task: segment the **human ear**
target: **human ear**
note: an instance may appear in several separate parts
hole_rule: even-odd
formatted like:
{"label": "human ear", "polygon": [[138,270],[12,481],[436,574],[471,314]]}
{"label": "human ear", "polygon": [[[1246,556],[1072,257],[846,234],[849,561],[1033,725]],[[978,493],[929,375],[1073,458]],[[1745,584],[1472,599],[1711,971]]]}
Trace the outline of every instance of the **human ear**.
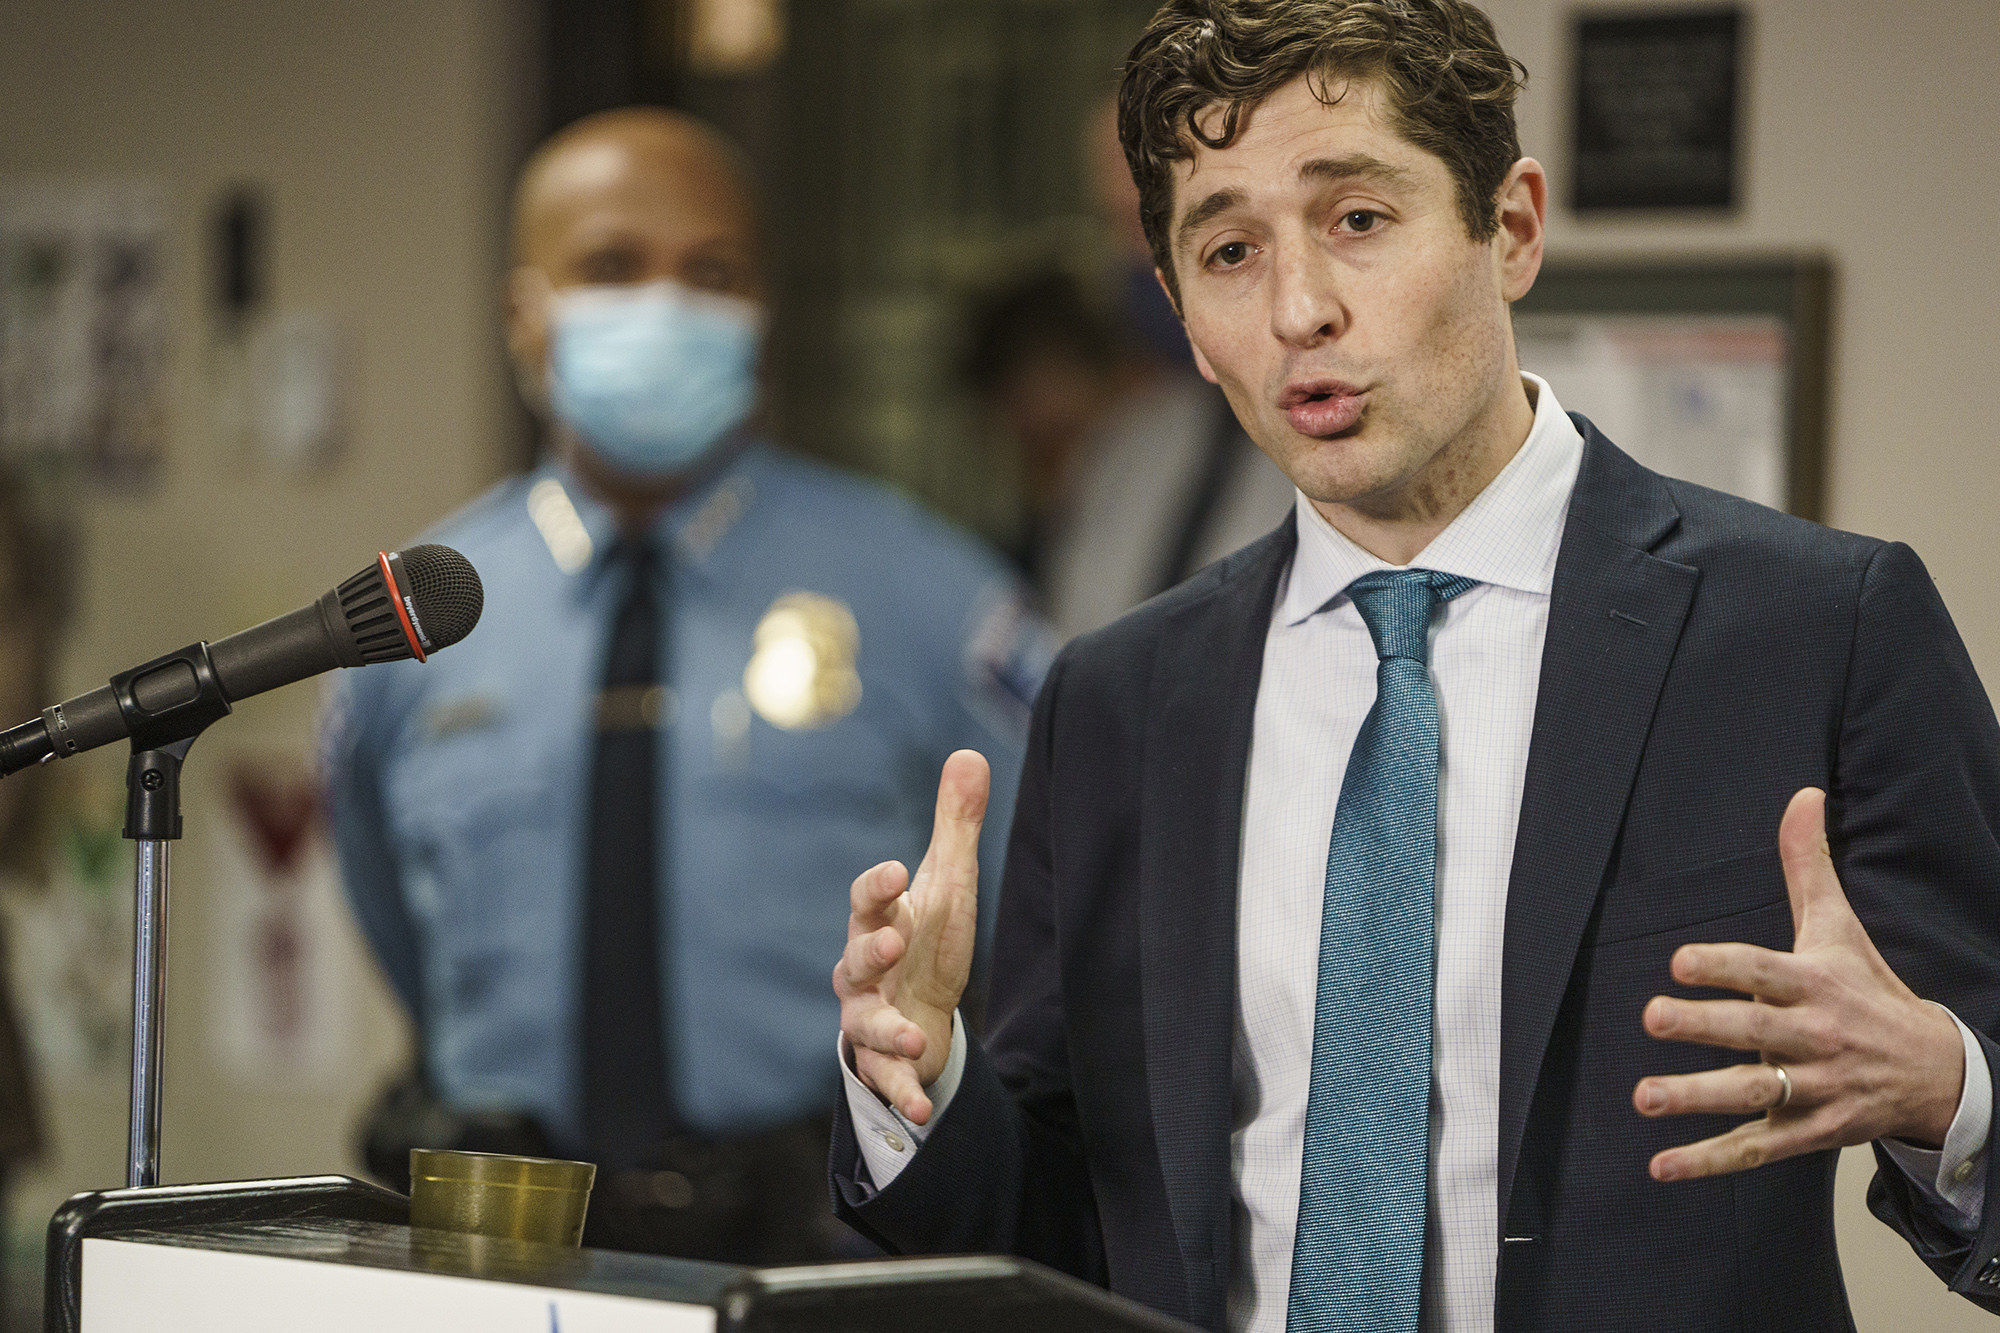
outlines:
{"label": "human ear", "polygon": [[1218,377],[1199,345],[1195,343],[1190,335],[1190,345],[1193,355],[1194,362],[1200,374],[1209,382],[1219,386],[1220,382]]}
{"label": "human ear", "polygon": [[1199,347],[1195,345],[1187,326],[1185,313],[1182,308],[1181,301],[1173,287],[1168,281],[1164,271],[1155,266],[1154,276],[1181,321],[1184,335],[1188,337],[1191,351],[1198,370],[1210,383],[1220,383]]}
{"label": "human ear", "polygon": [[549,347],[549,307],[552,290],[548,277],[538,268],[522,265],[510,272],[504,291],[506,338],[517,387],[532,409],[540,411],[546,407],[546,382]]}
{"label": "human ear", "polygon": [[1492,244],[1503,299],[1510,302],[1520,299],[1532,288],[1543,259],[1548,185],[1544,168],[1533,158],[1523,158],[1516,162],[1496,194],[1495,205],[1499,227]]}
{"label": "human ear", "polygon": [[1153,271],[1156,281],[1167,298],[1171,307],[1184,323],[1185,317],[1179,296],[1174,286],[1169,280],[1165,271],[1156,265]]}

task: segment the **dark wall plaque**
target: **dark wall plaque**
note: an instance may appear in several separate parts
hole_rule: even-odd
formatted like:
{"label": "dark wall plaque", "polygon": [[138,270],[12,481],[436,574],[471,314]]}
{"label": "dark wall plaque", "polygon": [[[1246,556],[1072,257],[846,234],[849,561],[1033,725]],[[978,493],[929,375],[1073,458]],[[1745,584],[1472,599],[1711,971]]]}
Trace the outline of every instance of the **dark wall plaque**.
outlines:
{"label": "dark wall plaque", "polygon": [[1577,20],[1575,46],[1572,205],[1577,211],[1638,208],[1728,208],[1736,205],[1742,17],[1733,9],[1582,16]]}

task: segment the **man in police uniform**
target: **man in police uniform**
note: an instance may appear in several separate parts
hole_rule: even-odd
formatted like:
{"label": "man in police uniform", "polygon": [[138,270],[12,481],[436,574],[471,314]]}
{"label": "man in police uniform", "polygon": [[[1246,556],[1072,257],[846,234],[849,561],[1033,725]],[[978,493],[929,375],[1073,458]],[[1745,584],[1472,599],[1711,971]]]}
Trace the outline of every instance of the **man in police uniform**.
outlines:
{"label": "man in police uniform", "polygon": [[931,775],[954,748],[977,747],[997,769],[985,866],[997,875],[1027,718],[1050,643],[997,561],[975,543],[878,487],[778,452],[754,430],[763,299],[755,211],[735,152],[709,128],[671,112],[631,109],[587,118],[550,140],[528,164],[518,190],[508,338],[524,391],[551,422],[552,456],[535,474],[502,484],[432,534],[467,554],[486,582],[479,631],[439,660],[352,674],[334,693],[326,749],[336,837],[356,916],[417,1024],[427,1088],[446,1111],[428,1137],[499,1147],[464,1127],[513,1126],[513,1140],[600,1163],[587,1242],[745,1263],[824,1257],[836,1236],[823,1186],[825,1125],[841,1080],[825,1035],[836,1017],[825,968],[845,940],[849,879],[890,845],[920,853],[931,829]]}

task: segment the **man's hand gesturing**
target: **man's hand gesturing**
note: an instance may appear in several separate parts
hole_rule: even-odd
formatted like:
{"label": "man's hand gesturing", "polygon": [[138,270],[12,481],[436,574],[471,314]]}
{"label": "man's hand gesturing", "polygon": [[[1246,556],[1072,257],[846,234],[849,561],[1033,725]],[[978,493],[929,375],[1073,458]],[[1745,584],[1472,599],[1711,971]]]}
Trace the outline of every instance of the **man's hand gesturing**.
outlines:
{"label": "man's hand gesturing", "polygon": [[1810,787],[1795,794],[1782,821],[1779,840],[1795,923],[1795,948],[1788,954],[1739,943],[1684,945],[1671,960],[1672,977],[1684,985],[1734,989],[1750,998],[1693,1000],[1656,996],[1643,1012],[1644,1029],[1654,1037],[1761,1053],[1762,1061],[1688,1075],[1646,1077],[1634,1090],[1636,1108],[1650,1117],[1688,1113],[1763,1115],[1717,1137],[1658,1153],[1650,1165],[1655,1179],[1676,1180],[1743,1170],[1796,1154],[1892,1137],[1935,1148],[1944,1139],[1960,1099],[1966,1057],[1957,1028],[1948,1013],[1913,994],[1883,959],[1849,905],[1829,855],[1824,820],[1825,793]]}
{"label": "man's hand gesturing", "polygon": [[991,775],[984,757],[963,749],[949,756],[941,774],[932,841],[913,879],[901,862],[883,862],[853,881],[848,944],[833,973],[833,986],[841,1002],[841,1026],[860,1077],[912,1123],[927,1124],[933,1108],[923,1089],[941,1074],[949,1056],[954,1014],[968,980],[977,926],[978,846]]}

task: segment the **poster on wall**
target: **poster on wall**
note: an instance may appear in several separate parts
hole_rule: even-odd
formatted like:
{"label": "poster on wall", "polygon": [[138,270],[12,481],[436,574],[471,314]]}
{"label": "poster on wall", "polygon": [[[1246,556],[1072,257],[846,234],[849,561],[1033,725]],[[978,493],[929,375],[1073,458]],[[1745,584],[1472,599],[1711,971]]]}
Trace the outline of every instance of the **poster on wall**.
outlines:
{"label": "poster on wall", "polygon": [[65,773],[52,802],[55,848],[46,883],[10,882],[0,885],[0,918],[4,918],[9,981],[39,1071],[53,1077],[87,1080],[123,1078],[129,1070],[131,1053],[132,883],[132,844],[122,838],[125,799],[122,780],[105,781],[100,770]]}
{"label": "poster on wall", "polygon": [[159,188],[144,181],[0,181],[0,456],[36,463],[62,465],[122,488],[142,488],[154,482],[165,448],[168,417],[168,329],[164,271],[168,241],[164,202]]}
{"label": "poster on wall", "polygon": [[1654,316],[1570,314],[1520,317],[1515,328],[1522,367],[1548,380],[1565,409],[1585,415],[1624,450],[1655,471],[1732,493],[1778,509],[1786,506],[1787,441],[1785,428],[1787,335],[1783,322],[1774,316]]}
{"label": "poster on wall", "polygon": [[338,946],[347,936],[346,915],[333,856],[322,830],[322,805],[317,781],[305,760],[269,756],[236,759],[229,765],[227,834],[217,840],[213,876],[216,910],[207,1031],[220,1064],[244,1082],[286,1086],[326,1084],[343,1076],[350,1032],[349,988]]}
{"label": "poster on wall", "polygon": [[1612,442],[1653,470],[1817,520],[1823,517],[1833,274],[1830,263],[1819,255],[1790,258],[1599,259],[1550,263],[1513,311],[1520,366],[1547,379],[1563,408],[1589,418]]}

